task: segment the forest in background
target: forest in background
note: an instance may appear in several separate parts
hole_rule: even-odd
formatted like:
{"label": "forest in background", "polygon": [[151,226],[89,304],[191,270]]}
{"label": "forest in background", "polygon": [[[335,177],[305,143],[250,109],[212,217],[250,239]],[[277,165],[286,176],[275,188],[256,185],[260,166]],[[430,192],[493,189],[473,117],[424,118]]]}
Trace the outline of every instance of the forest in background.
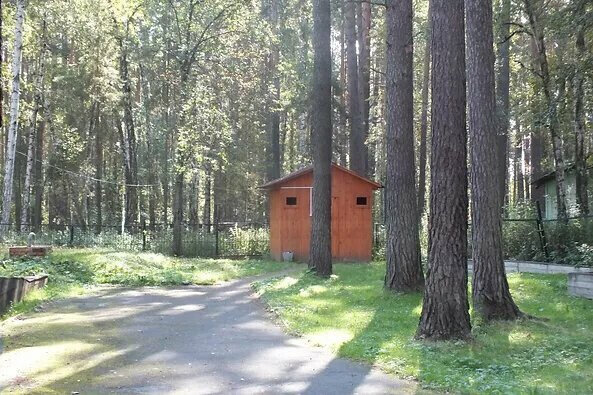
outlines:
{"label": "forest in background", "polygon": [[[172,0],[98,1],[92,0],[4,1],[2,9],[2,158],[4,182],[13,186],[8,200],[5,187],[2,222],[21,226],[47,224],[58,226],[73,224],[100,232],[103,226],[176,224],[179,230],[186,224],[234,222],[266,222],[265,196],[256,186],[309,164],[311,156],[313,50],[312,45],[312,4],[305,0]],[[589,214],[587,175],[593,118],[592,6],[588,0],[497,0],[494,5],[494,22],[499,126],[497,148],[502,158],[497,170],[509,215],[525,202],[541,198],[531,182],[553,169],[561,188],[565,170],[574,165],[577,171],[577,199],[581,214]],[[386,182],[386,37],[385,7],[379,3],[333,1],[331,13],[333,161],[380,181]],[[414,0],[414,135],[419,213],[426,213],[430,112],[427,0]],[[15,28],[19,7],[23,10],[22,50],[18,126],[15,130],[14,176],[7,180],[13,99]],[[383,222],[383,198],[379,198],[375,209],[377,222]],[[559,214],[562,218],[562,193],[558,193]]]}

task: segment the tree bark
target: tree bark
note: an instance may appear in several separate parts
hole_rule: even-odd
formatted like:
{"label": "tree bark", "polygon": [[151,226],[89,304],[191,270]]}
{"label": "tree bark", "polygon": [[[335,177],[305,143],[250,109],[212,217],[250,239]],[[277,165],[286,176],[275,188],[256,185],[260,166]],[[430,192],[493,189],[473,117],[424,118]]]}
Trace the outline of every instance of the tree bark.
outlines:
{"label": "tree bark", "polygon": [[22,199],[20,225],[21,233],[31,229],[31,209],[30,205],[31,199],[33,174],[36,156],[35,152],[37,135],[37,124],[38,114],[43,106],[43,89],[45,69],[46,44],[45,39],[46,25],[45,18],[42,22],[42,36],[40,42],[41,49],[39,54],[38,63],[38,69],[35,77],[34,88],[33,106],[29,121],[29,130],[27,142],[27,155],[24,184],[22,194]]}
{"label": "tree bark", "polygon": [[523,138],[521,134],[520,124],[517,119],[516,124],[516,133],[517,131],[514,159],[515,172],[516,176],[516,198],[515,203],[522,203],[525,199],[525,183],[526,185],[525,175],[523,169]]}
{"label": "tree bark", "polygon": [[323,277],[329,277],[332,273],[331,228],[331,168],[332,146],[332,116],[331,103],[332,99],[331,86],[332,69],[331,46],[331,21],[330,0],[313,0],[313,15],[314,19],[313,30],[314,63],[313,78],[313,98],[312,121],[313,157],[313,174],[312,209],[309,266],[314,267],[317,275]]}
{"label": "tree bark", "polygon": [[13,197],[13,181],[17,140],[19,123],[20,80],[21,76],[22,55],[23,45],[23,28],[25,13],[25,0],[16,0],[15,29],[14,45],[12,67],[12,88],[10,108],[10,120],[5,157],[4,182],[2,206],[2,210],[0,220],[0,235],[9,229],[10,219]]}
{"label": "tree bark", "polygon": [[534,39],[534,43],[536,48],[536,62],[539,68],[539,74],[541,78],[543,91],[547,106],[548,128],[551,137],[553,154],[554,159],[557,200],[557,217],[560,222],[564,223],[568,223],[568,217],[565,180],[565,169],[564,156],[562,150],[562,138],[560,134],[557,106],[557,101],[552,92],[552,85],[547,56],[545,41],[544,32],[539,19],[544,10],[540,0],[524,0],[525,8]]}
{"label": "tree bark", "polygon": [[369,176],[369,151],[368,147],[365,143],[369,135],[370,121],[370,92],[371,46],[371,38],[370,33],[372,21],[372,11],[370,2],[359,2],[356,7],[357,13],[357,38],[359,51],[358,78],[359,86],[360,108],[362,122],[363,150],[365,170],[365,174]]}
{"label": "tree bark", "polygon": [[418,291],[424,287],[424,281],[421,260],[415,184],[414,137],[413,116],[414,111],[413,94],[413,21],[412,0],[390,0],[386,3],[387,49],[386,91],[387,101],[387,154],[386,187],[385,191],[386,203],[387,245],[385,287],[398,292]]}
{"label": "tree bark", "polygon": [[473,272],[472,281],[472,299],[475,312],[486,321],[501,319],[506,320],[515,319],[522,315],[511,297],[505,271],[502,244],[502,222],[500,208],[501,204],[499,179],[496,178],[498,158],[492,147],[497,144],[495,80],[492,17],[492,0],[479,1],[465,0],[467,20],[466,31],[467,48],[468,118],[471,164],[472,228]]}
{"label": "tree bark", "polygon": [[509,129],[510,83],[510,39],[508,39],[510,32],[511,4],[511,0],[500,0],[501,8],[499,17],[500,21],[497,52],[498,62],[499,66],[496,83],[496,108],[498,129],[495,144],[497,155],[496,163],[493,164],[497,170],[495,175],[497,180],[498,195],[500,198],[500,209],[501,214],[506,201],[508,190],[507,185],[508,165]]}
{"label": "tree bark", "polygon": [[212,197],[212,171],[211,164],[207,162],[206,168],[204,196],[203,219],[203,224],[207,226],[207,232],[210,234],[212,221],[211,217]]}
{"label": "tree bark", "polygon": [[577,56],[577,64],[574,82],[575,99],[574,106],[575,142],[576,189],[576,202],[581,215],[589,215],[588,180],[588,174],[586,160],[585,135],[586,135],[585,127],[583,98],[584,94],[584,72],[586,51],[584,29],[582,28],[578,31],[576,40]]}
{"label": "tree bark", "polygon": [[126,40],[125,38],[119,38],[120,51],[119,67],[120,65],[120,77],[122,81],[123,98],[124,122],[123,141],[122,141],[124,157],[124,169],[126,185],[125,190],[126,210],[125,225],[133,225],[138,223],[138,186],[137,153],[135,128],[133,116],[132,99],[133,101],[129,71],[129,67]]}
{"label": "tree bark", "polygon": [[[4,54],[3,47],[4,49],[3,42],[3,4],[2,0],[0,0],[0,80],[3,80],[3,72]],[[0,84],[0,131],[4,126],[4,119],[3,114],[4,108],[3,104],[4,93],[3,84]],[[0,154],[3,150],[0,150]]]}
{"label": "tree bark", "polygon": [[418,338],[437,340],[469,338],[471,331],[467,290],[467,221],[468,217],[467,174],[467,151],[465,74],[464,7],[463,0],[433,0],[431,6],[432,98],[431,102],[432,114],[430,210],[429,227],[429,263],[421,316],[417,334]]}
{"label": "tree bark", "polygon": [[173,208],[173,230],[172,253],[176,256],[181,256],[183,252],[182,243],[182,236],[183,204],[184,175],[182,172],[177,172],[175,179],[175,198]]}
{"label": "tree bark", "polygon": [[198,211],[198,195],[199,179],[198,174],[193,174],[190,185],[189,208],[189,222],[193,230],[196,230],[199,220],[198,221],[199,216]]}
{"label": "tree bark", "polygon": [[363,131],[362,115],[360,105],[361,101],[359,89],[358,74],[357,40],[356,31],[356,5],[354,1],[346,0],[345,13],[346,23],[345,27],[347,59],[348,97],[350,124],[350,169],[365,177],[366,173],[365,142]]}
{"label": "tree bark", "polygon": [[431,0],[428,0],[428,12],[426,32],[426,37],[425,50],[423,64],[423,77],[422,86],[421,109],[420,141],[419,152],[419,164],[418,187],[417,193],[418,195],[417,205],[418,211],[418,222],[420,223],[424,215],[426,202],[426,180],[427,158],[428,123],[429,92],[430,78],[430,59],[431,61],[430,46],[431,27],[430,18],[430,6]]}
{"label": "tree bark", "polygon": [[[43,119],[41,122],[37,131],[36,141],[35,156],[34,181],[35,199],[33,208],[31,221],[34,226],[35,232],[41,231],[44,187],[44,171],[43,162],[44,152],[45,130],[48,121],[44,113]],[[42,100],[43,110],[45,107],[45,101],[48,100],[44,97]]]}
{"label": "tree bark", "polygon": [[[266,72],[271,78],[266,78],[267,83],[271,79],[271,83],[269,83],[266,91],[268,106],[267,122],[268,134],[268,161],[267,178],[269,181],[279,178],[281,173],[280,150],[280,114],[279,110],[280,92],[280,79],[278,69],[280,54],[279,44],[275,41],[268,56],[268,65]],[[272,33],[279,41],[278,33],[279,13],[278,4],[278,0],[270,0],[268,17],[271,27]]]}
{"label": "tree bark", "polygon": [[348,141],[349,135],[348,131],[347,100],[347,62],[346,39],[346,33],[345,35],[346,25],[345,4],[341,6],[342,14],[340,38],[340,85],[341,89],[340,94],[340,105],[339,112],[340,116],[339,121],[339,131],[340,131],[338,139],[335,143],[339,158],[339,163],[346,168],[348,165],[348,149],[349,145]]}
{"label": "tree bark", "polygon": [[[95,185],[95,207],[96,213],[95,233],[99,235],[102,231],[103,221],[103,191],[101,179],[103,178],[104,157],[102,128],[96,128],[95,139],[95,176],[96,180]],[[101,110],[97,109],[97,118]]]}

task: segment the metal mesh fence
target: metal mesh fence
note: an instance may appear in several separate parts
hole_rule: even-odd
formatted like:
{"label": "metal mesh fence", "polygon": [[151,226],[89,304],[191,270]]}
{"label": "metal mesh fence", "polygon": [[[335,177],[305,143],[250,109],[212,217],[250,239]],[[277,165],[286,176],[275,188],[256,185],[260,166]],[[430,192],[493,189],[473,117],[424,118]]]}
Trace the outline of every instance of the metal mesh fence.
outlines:
{"label": "metal mesh fence", "polygon": [[[2,243],[8,245],[26,245],[31,231],[34,235],[34,243],[38,245],[49,245],[58,247],[97,248],[108,248],[125,251],[147,251],[166,254],[172,254],[173,230],[171,225],[155,225],[151,226],[141,225],[122,226],[108,225],[97,226],[65,225],[45,224],[33,226],[26,225],[17,227],[13,225],[0,225],[3,229],[2,236]],[[220,257],[254,257],[267,255],[269,251],[269,232],[265,225],[252,223],[244,224],[235,223],[231,224],[184,224],[182,231],[182,256],[193,257],[213,258]]]}

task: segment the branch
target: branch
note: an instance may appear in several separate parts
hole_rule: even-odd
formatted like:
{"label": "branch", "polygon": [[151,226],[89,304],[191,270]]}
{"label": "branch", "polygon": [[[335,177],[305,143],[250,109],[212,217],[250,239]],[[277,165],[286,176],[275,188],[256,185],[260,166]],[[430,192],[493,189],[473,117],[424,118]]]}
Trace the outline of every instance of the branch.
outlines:
{"label": "branch", "polygon": [[211,36],[205,36],[215,24],[218,21],[224,17],[227,11],[233,7],[233,4],[229,4],[224,8],[205,26],[195,44],[190,51],[187,52],[185,58],[182,63],[183,74],[186,76],[181,78],[187,78],[187,74],[189,74],[189,70],[191,66],[195,60],[196,54],[202,44],[213,37]]}
{"label": "branch", "polygon": [[497,43],[499,45],[503,44],[510,40],[511,38],[517,34],[522,34],[524,33],[532,36],[534,35],[530,32],[526,30],[517,30],[513,32],[502,41]]}
{"label": "branch", "polygon": [[531,72],[539,77],[543,79],[544,77],[542,74],[533,68],[525,66],[520,60],[515,60],[515,62],[519,64],[522,68],[527,70]]}
{"label": "branch", "polygon": [[360,4],[367,3],[373,5],[387,7],[387,6],[386,2],[377,2],[370,0],[350,0],[347,2],[360,3]]}

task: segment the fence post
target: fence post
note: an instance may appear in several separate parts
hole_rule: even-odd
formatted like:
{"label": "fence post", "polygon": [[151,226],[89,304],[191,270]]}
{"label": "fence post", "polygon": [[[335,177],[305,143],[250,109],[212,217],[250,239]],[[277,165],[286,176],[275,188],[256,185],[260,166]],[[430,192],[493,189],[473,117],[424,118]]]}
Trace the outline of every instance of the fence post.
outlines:
{"label": "fence post", "polygon": [[74,238],[74,226],[71,224],[70,223],[69,230],[70,231],[69,238],[69,246],[71,247],[73,246]]}
{"label": "fence post", "polygon": [[540,244],[542,251],[547,259],[549,256],[547,245],[547,243],[544,226],[543,225],[543,221],[540,203],[539,201],[536,201],[537,219],[537,225]]}
{"label": "fence post", "polygon": [[147,244],[146,233],[147,235],[146,225],[146,221],[143,217],[142,222],[142,251],[146,251]]}

